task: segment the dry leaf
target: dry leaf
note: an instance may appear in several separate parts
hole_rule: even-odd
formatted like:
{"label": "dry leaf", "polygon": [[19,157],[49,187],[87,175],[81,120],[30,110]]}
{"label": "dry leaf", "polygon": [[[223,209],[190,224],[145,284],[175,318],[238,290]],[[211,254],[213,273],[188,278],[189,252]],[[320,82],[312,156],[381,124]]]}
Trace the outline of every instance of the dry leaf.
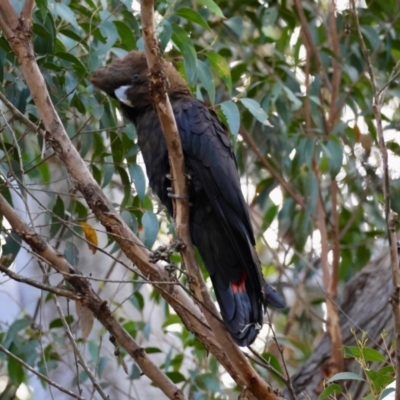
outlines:
{"label": "dry leaf", "polygon": [[85,237],[89,243],[88,244],[89,249],[91,250],[93,254],[97,251],[98,239],[96,231],[95,231],[91,225],[86,222],[80,222],[80,226],[81,226],[85,235]]}
{"label": "dry leaf", "polygon": [[353,128],[354,133],[357,144],[358,143],[360,142],[360,138],[361,134],[360,130],[357,124],[355,124]]}
{"label": "dry leaf", "polygon": [[76,300],[75,304],[76,306],[76,310],[78,318],[78,323],[80,328],[82,332],[82,337],[85,341],[86,340],[90,333],[93,327],[94,321],[94,316],[92,312],[85,306],[84,306],[82,302]]}
{"label": "dry leaf", "polygon": [[369,134],[361,134],[360,137],[360,142],[366,153],[367,157],[371,156],[370,155],[373,143],[373,140],[371,135]]}

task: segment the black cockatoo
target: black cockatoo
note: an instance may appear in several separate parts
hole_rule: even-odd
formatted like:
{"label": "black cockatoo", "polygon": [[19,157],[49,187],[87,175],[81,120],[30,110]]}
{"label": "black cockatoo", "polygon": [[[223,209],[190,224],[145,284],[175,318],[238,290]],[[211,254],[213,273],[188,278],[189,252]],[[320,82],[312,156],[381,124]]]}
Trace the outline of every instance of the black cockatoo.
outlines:
{"label": "black cockatoo", "polygon": [[[169,82],[168,93],[181,139],[185,160],[186,173],[190,178],[188,185],[190,208],[190,230],[193,243],[198,248],[211,278],[224,322],[235,342],[241,346],[250,345],[255,339],[263,323],[263,311],[267,304],[279,308],[285,308],[285,302],[275,290],[264,281],[255,248],[255,241],[248,211],[240,186],[235,156],[231,148],[226,129],[215,113],[202,102],[193,97],[184,80],[173,66],[167,62],[163,61],[165,72]],[[135,125],[138,138],[138,143],[143,155],[150,186],[172,216],[173,208],[168,189],[172,185],[168,177],[170,171],[167,150],[160,123],[149,94],[148,68],[144,52],[132,51],[123,58],[115,60],[107,66],[96,70],[90,80],[97,87],[119,102],[124,115]]]}

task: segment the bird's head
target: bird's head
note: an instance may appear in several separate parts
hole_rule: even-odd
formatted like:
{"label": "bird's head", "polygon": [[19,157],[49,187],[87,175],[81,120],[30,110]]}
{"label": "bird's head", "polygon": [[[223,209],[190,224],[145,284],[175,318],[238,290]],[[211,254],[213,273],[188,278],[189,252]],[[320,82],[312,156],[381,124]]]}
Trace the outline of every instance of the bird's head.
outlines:
{"label": "bird's head", "polygon": [[[141,108],[152,104],[152,100],[149,93],[149,72],[146,57],[144,52],[136,51],[132,51],[123,58],[114,60],[106,66],[96,69],[90,79],[92,84],[127,106]],[[179,73],[171,64],[164,60],[162,60],[165,73],[169,82],[168,89],[168,93],[171,97],[176,94],[187,95],[191,94],[184,80]]]}

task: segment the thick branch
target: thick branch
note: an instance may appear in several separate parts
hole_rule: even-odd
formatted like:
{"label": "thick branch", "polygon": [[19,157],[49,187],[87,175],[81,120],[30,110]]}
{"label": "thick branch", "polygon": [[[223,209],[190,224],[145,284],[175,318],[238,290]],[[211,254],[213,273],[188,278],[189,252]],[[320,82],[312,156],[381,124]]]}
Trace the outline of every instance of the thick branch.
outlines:
{"label": "thick branch", "polygon": [[18,16],[14,9],[9,0],[2,0],[0,3],[0,16],[1,28],[8,40],[11,39],[14,34],[14,30],[19,26]]}
{"label": "thick branch", "polygon": [[35,2],[35,0],[25,0],[25,3],[21,13],[21,18],[30,21],[31,17],[31,16]]}

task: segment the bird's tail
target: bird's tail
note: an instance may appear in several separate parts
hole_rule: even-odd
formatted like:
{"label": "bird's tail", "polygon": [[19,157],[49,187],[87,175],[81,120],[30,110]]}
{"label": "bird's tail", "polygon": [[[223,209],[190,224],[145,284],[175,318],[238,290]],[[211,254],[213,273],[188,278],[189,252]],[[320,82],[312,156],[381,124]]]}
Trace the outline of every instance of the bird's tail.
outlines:
{"label": "bird's tail", "polygon": [[[249,346],[255,339],[259,331],[262,327],[263,319],[263,308],[261,304],[257,304],[256,297],[248,294],[253,292],[247,281],[244,273],[242,279],[235,283],[230,283],[230,287],[224,287],[218,282],[213,281],[213,285],[225,325],[236,343],[240,346]],[[286,305],[284,299],[280,296],[276,290],[266,283],[264,289],[264,307],[267,305],[277,308],[284,308]]]}
{"label": "bird's tail", "polygon": [[284,299],[274,288],[264,281],[264,307],[270,306],[278,309],[282,309],[286,307],[286,303]]}

